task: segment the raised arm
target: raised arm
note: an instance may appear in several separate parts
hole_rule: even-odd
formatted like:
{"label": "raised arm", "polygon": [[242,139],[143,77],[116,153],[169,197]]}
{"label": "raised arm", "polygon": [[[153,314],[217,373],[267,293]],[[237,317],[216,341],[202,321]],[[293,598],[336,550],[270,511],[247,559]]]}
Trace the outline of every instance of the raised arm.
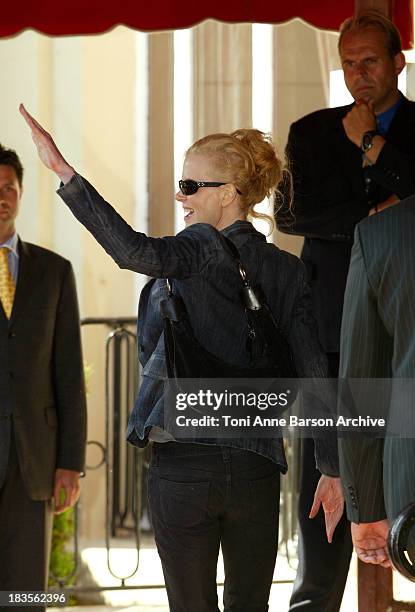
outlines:
{"label": "raised arm", "polygon": [[32,138],[36,146],[40,159],[45,166],[56,174],[65,185],[75,175],[75,169],[68,164],[60,152],[49,133],[28,113],[23,104],[20,103],[19,110],[31,130]]}
{"label": "raised arm", "polygon": [[213,257],[220,251],[219,240],[216,230],[207,224],[196,224],[186,229],[177,236],[161,238],[151,238],[140,232],[136,232],[96,190],[90,183],[78,174],[62,155],[50,135],[26,110],[21,103],[20,111],[31,130],[32,136],[42,163],[59,177],[63,184],[57,192],[78,220],[82,223],[120,267],[154,277],[187,278],[191,273],[196,273]]}

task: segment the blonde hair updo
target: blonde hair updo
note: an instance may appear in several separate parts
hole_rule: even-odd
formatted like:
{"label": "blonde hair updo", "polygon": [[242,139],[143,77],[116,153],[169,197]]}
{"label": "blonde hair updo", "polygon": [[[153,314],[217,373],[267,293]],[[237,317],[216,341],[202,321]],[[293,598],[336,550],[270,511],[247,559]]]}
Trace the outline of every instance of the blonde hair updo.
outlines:
{"label": "blonde hair updo", "polygon": [[267,220],[273,229],[274,219],[266,214],[258,212],[254,208],[256,204],[263,201],[265,197],[269,197],[277,190],[282,179],[285,168],[285,164],[278,155],[270,137],[257,129],[239,129],[229,134],[223,133],[211,134],[195,142],[187,151],[185,155],[196,154],[206,156],[209,160],[212,179],[222,182],[231,183],[241,192],[240,199],[242,203],[242,209],[247,217]]}

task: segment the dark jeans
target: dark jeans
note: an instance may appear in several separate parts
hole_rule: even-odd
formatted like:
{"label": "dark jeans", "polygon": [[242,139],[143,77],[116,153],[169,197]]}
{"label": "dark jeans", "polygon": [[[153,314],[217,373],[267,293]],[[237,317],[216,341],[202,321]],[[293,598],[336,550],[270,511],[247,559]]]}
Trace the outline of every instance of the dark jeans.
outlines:
{"label": "dark jeans", "polygon": [[278,466],[268,459],[252,452],[220,446],[170,442],[163,444],[154,443],[149,476],[149,501],[157,547],[162,563],[171,612],[218,612],[216,577],[218,554],[221,545],[225,571],[224,604],[225,612],[265,612],[268,608],[268,602],[277,552],[280,481]]}

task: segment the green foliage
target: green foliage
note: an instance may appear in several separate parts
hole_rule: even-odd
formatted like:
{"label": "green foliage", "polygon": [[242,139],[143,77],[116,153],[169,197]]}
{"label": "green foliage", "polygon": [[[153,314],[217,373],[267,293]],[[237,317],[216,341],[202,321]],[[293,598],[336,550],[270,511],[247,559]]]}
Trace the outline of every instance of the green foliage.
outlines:
{"label": "green foliage", "polygon": [[[67,579],[74,572],[74,557],[72,543],[75,529],[74,514],[74,508],[69,508],[63,513],[54,516],[49,572],[49,578],[48,585],[58,587],[60,586],[56,579],[60,578],[64,579],[64,586],[69,586],[74,584],[75,576]],[[71,597],[69,604],[75,605]]]}
{"label": "green foliage", "polygon": [[[69,586],[73,585],[75,581],[74,570],[75,562],[72,544],[75,530],[74,508],[70,507],[64,512],[54,516],[49,571],[49,575],[48,586],[60,587],[57,578],[64,579],[64,586]],[[84,361],[84,373],[87,396],[90,391],[90,382],[93,372],[92,366]],[[73,597],[70,598],[70,605],[75,605],[75,601]],[[64,498],[64,492],[62,489],[61,494]]]}

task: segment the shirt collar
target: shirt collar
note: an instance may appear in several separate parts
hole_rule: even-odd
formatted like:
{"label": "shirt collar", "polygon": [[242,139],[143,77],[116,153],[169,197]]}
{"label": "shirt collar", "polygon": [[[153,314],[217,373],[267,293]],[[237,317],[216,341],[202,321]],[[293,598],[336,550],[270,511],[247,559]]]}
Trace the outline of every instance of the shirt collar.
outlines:
{"label": "shirt collar", "polygon": [[391,107],[382,113],[376,116],[377,128],[382,135],[386,135],[386,134],[395,115],[397,110],[401,104],[403,100],[402,94],[400,94],[399,98],[395,104]]}
{"label": "shirt collar", "polygon": [[17,257],[19,257],[18,250],[18,237],[16,231],[8,240],[1,244],[0,243],[0,247],[6,247]]}

